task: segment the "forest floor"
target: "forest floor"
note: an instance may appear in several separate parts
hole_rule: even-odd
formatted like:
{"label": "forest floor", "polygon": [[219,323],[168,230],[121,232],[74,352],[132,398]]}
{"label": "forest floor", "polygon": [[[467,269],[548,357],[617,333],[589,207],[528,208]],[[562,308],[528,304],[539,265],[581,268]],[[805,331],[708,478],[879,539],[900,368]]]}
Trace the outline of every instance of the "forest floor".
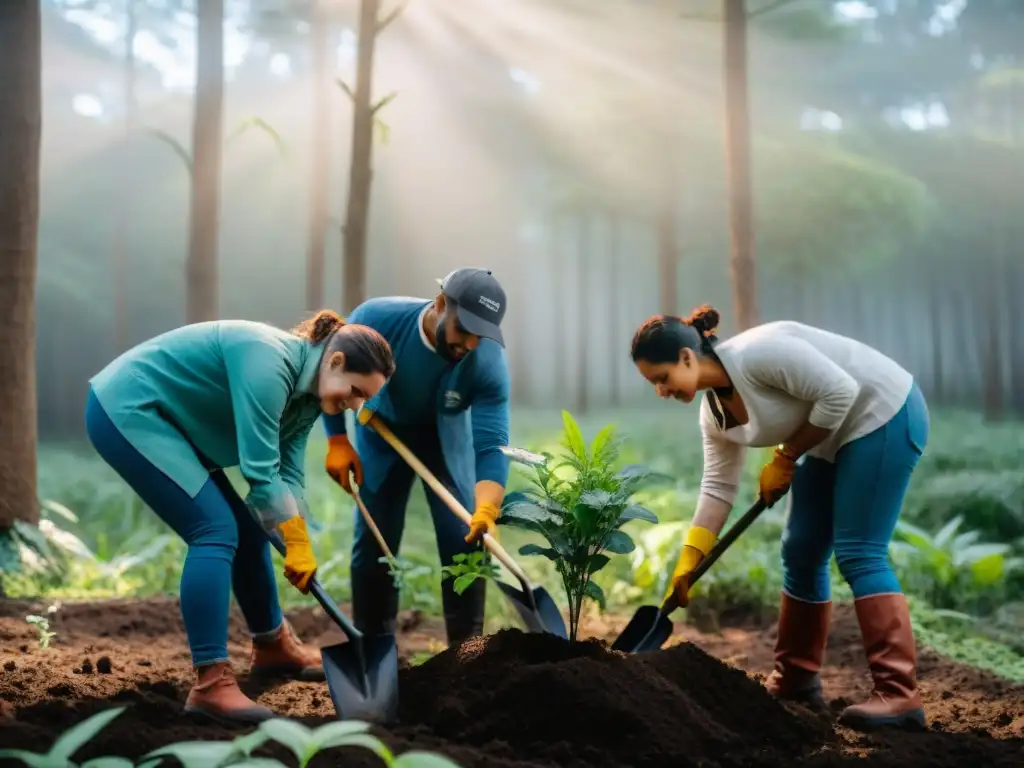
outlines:
{"label": "forest floor", "polygon": [[[771,669],[774,627],[732,627],[707,635],[681,625],[663,653],[626,656],[608,651],[603,643],[617,635],[628,617],[604,617],[587,621],[581,634],[598,640],[571,645],[553,637],[506,630],[423,659],[444,646],[441,622],[403,612],[398,646],[402,655],[400,725],[375,731],[397,753],[413,748],[442,752],[466,768],[717,766],[837,765],[934,766],[983,765],[987,768],[1024,765],[1024,688],[939,657],[927,648],[920,651],[920,687],[929,721],[926,731],[862,735],[834,726],[834,712],[868,694],[870,683],[852,606],[836,606],[823,680],[833,713],[825,715],[774,702],[758,681]],[[43,751],[64,729],[113,704],[130,707],[75,755],[78,760],[111,754],[134,759],[157,747],[184,740],[232,738],[230,729],[193,720],[180,711],[193,678],[177,602],[169,598],[65,603],[52,619],[52,647],[40,650],[37,630],[23,620],[27,614],[45,611],[45,605],[15,600],[0,601],[0,746]],[[314,726],[335,717],[325,683],[284,682],[269,690],[249,692],[277,712]],[[317,608],[288,613],[303,640],[323,645],[343,639]],[[315,759],[311,765],[377,766],[381,761],[366,751],[334,750]],[[247,668],[249,648],[242,619],[235,613],[231,625],[231,653],[239,674]]]}

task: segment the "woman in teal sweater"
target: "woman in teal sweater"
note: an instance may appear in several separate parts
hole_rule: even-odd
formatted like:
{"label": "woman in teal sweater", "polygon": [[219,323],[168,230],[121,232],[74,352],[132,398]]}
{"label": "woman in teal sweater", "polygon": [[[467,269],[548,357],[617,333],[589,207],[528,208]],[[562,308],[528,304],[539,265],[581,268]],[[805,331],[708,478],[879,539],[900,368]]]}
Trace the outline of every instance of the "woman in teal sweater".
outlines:
{"label": "woman in teal sweater", "polygon": [[[249,321],[220,321],[187,325],[153,338],[120,355],[93,378],[86,408],[86,429],[97,452],[188,545],[180,586],[181,610],[197,678],[184,708],[220,720],[257,722],[275,715],[241,693],[231,669],[227,649],[230,596],[232,589],[253,637],[252,674],[283,674],[306,679],[324,679],[318,651],[302,644],[284,620],[279,604],[268,539],[262,528],[279,531],[286,545],[284,576],[304,594],[317,567],[305,526],[305,455],[308,434],[319,415],[355,410],[382,388],[395,370],[391,349],[380,333],[361,325],[348,325],[334,312],[322,311],[290,332]],[[237,465],[251,489],[243,502],[222,470]]]}

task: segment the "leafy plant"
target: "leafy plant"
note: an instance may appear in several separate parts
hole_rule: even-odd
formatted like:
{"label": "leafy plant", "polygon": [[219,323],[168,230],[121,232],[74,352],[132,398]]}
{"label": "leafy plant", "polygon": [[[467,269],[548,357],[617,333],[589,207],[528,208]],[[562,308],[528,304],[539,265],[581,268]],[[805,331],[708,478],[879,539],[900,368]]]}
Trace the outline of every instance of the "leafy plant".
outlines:
{"label": "leafy plant", "polygon": [[28,615],[25,620],[31,625],[35,626],[39,634],[39,648],[44,649],[49,648],[51,639],[58,634],[49,630],[50,625],[49,619],[43,616],[35,615]]}
{"label": "leafy plant", "polygon": [[609,562],[609,554],[628,554],[635,549],[634,540],[620,528],[626,523],[635,520],[657,523],[657,517],[649,510],[631,501],[633,494],[649,481],[668,478],[636,463],[615,471],[620,449],[612,425],[607,425],[598,432],[588,449],[578,423],[568,412],[563,411],[563,446],[566,450],[561,458],[545,453],[546,462],[533,467],[532,488],[507,494],[499,524],[528,530],[540,534],[549,546],[527,544],[519,549],[520,554],[541,556],[553,561],[561,578],[569,604],[570,640],[576,641],[583,600],[588,597],[604,607],[605,593],[591,578]]}
{"label": "leafy plant", "polygon": [[[137,768],[155,768],[171,758],[185,768],[286,768],[286,764],[274,759],[252,756],[252,752],[269,741],[274,741],[289,749],[296,758],[299,768],[305,768],[317,754],[331,748],[360,747],[374,752],[388,768],[460,768],[457,764],[437,754],[421,751],[410,751],[397,756],[381,741],[369,733],[370,724],[359,721],[343,721],[328,723],[313,729],[282,717],[262,722],[256,730],[238,737],[232,741],[201,741],[181,742],[156,749],[143,757]],[[126,709],[122,706],[100,712],[77,724],[59,737],[47,753],[34,753],[23,750],[0,750],[0,758],[19,760],[30,768],[133,768],[133,762],[127,758],[110,756],[91,759],[79,766],[71,761],[71,757]]]}
{"label": "leafy plant", "polygon": [[488,552],[482,550],[453,556],[453,564],[442,568],[443,577],[454,579],[453,588],[456,594],[462,594],[477,578],[496,578],[498,574],[498,567],[491,560]]}
{"label": "leafy plant", "polygon": [[960,532],[964,517],[956,516],[933,535],[917,526],[902,520],[896,527],[897,538],[890,545],[901,579],[909,590],[926,597],[931,604],[941,609],[954,609],[981,602],[995,604],[999,602],[998,588],[1005,582],[1007,575],[1024,567],[1024,559],[1012,556],[1012,548],[1009,544],[979,542],[980,532],[976,530]]}

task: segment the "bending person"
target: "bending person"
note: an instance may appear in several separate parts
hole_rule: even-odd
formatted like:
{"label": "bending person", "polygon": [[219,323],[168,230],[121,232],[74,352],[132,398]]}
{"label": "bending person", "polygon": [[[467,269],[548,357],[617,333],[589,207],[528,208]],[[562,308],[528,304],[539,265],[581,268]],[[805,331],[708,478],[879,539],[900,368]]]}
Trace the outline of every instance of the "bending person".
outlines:
{"label": "bending person", "polygon": [[823,704],[820,677],[831,617],[830,560],[833,550],[843,579],[850,585],[874,686],[868,701],[845,708],[840,721],[863,730],[887,724],[925,723],[915,677],[916,653],[907,602],[887,555],[909,481],[930,435],[927,402],[910,373],[881,353],[857,341],[793,321],[762,324],[718,344],[714,334],[720,315],[705,305],[685,320],[663,315],[650,318],[635,332],[631,353],[636,366],[660,396],[690,403],[702,391],[699,420],[703,436],[704,465],[701,494],[672,583],[682,605],[686,605],[690,573],[708,553],[732,510],[747,447],[776,446],[771,460],[760,472],[760,497],[772,505],[792,487],[791,506],[782,541],[783,585],[774,670],[765,684],[774,696]]}
{"label": "bending person", "polygon": [[[501,448],[509,443],[509,377],[500,325],[506,310],[506,294],[489,270],[466,268],[449,273],[435,299],[396,297],[370,299],[353,310],[350,319],[378,330],[395,350],[396,373],[374,403],[368,404],[465,507],[474,511],[469,529],[424,482],[442,566],[452,564],[454,556],[478,549],[481,534],[495,529],[510,465]],[[355,424],[356,447],[348,438],[343,414],[325,416],[325,430],[330,437],[325,469],[348,491],[352,474],[361,488],[361,497],[392,552],[399,552],[414,472],[373,429]],[[356,511],[351,571],[353,616],[357,628],[369,635],[394,633],[399,597],[373,534]],[[483,631],[486,580],[478,579],[460,595],[455,593],[449,578],[441,586],[448,645],[456,645]]]}
{"label": "bending person", "polygon": [[[92,378],[85,414],[88,435],[97,452],[188,546],[180,583],[180,607],[197,676],[184,709],[226,721],[257,722],[275,715],[243,694],[232,673],[227,649],[230,597],[232,590],[253,637],[251,672],[256,675],[282,674],[303,679],[324,679],[319,650],[303,645],[283,619],[266,531],[278,530],[285,543],[284,575],[304,593],[317,567],[305,525],[304,467],[307,437],[318,416],[354,408],[378,392],[395,369],[390,348],[379,334],[364,326],[348,325],[333,312],[323,311],[290,332],[246,320],[192,324],[164,333],[123,353]],[[244,502],[222,470],[236,465],[251,488]]]}

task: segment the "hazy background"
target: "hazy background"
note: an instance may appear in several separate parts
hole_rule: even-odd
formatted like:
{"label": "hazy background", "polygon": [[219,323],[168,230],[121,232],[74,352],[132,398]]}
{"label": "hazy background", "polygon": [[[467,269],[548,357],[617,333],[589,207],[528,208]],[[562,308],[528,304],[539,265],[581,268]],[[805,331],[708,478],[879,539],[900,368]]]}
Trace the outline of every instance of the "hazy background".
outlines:
{"label": "hazy background", "polygon": [[[684,314],[705,300],[720,308],[732,332],[720,2],[604,0],[414,0],[378,40],[374,95],[398,94],[380,113],[374,157],[368,260],[368,294],[433,296],[436,278],[461,265],[490,266],[509,292],[507,335],[517,404],[577,409],[650,403],[654,395],[628,362],[628,342],[638,322],[660,309]],[[892,355],[918,377],[931,402],[986,410],[994,419],[1024,412],[1024,312],[1015,298],[1024,286],[1024,70],[1024,8],[1000,0],[804,2],[751,3],[750,74],[758,318],[794,318],[854,336]],[[195,18],[188,2],[135,2],[134,95],[126,95],[126,2],[45,1],[43,178],[38,294],[39,426],[42,439],[80,437],[86,380],[114,356],[113,307],[118,283],[132,344],[184,323],[190,172],[165,138],[189,147],[196,66]],[[224,136],[251,118],[263,119],[283,141],[284,154],[267,131],[249,130],[225,143],[219,241],[219,314],[291,326],[304,315],[314,141],[309,119],[314,97],[308,2],[226,2]],[[347,188],[351,105],[343,90],[331,89],[329,232],[326,245],[325,305],[342,310],[341,229]],[[338,0],[329,42],[335,76],[353,82],[357,2]]]}

